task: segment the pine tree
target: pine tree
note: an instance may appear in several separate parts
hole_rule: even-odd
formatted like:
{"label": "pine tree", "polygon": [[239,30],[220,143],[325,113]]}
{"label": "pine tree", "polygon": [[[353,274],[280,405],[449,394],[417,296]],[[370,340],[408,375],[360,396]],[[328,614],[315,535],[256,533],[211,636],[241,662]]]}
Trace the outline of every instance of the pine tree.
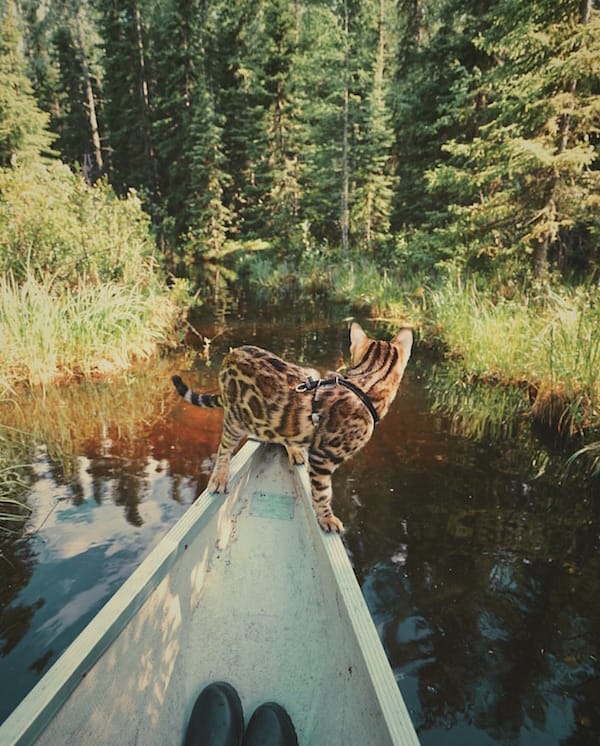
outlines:
{"label": "pine tree", "polygon": [[[389,61],[390,49],[394,42],[395,30],[392,13],[392,5],[386,0],[361,4],[361,41],[363,45],[367,40],[367,53],[363,54],[361,67],[364,71],[364,91],[358,99],[360,114],[359,125],[355,125],[356,137],[354,163],[354,193],[352,211],[352,229],[357,245],[371,252],[380,251],[389,240],[390,224],[395,178],[392,172],[391,155],[394,136],[389,99],[391,72]],[[364,40],[367,30],[370,32]]]}
{"label": "pine tree", "polygon": [[26,73],[26,62],[22,54],[23,42],[19,17],[15,3],[8,0],[1,16],[0,53],[0,167],[14,166],[18,164],[26,164],[52,153],[51,146],[54,139],[48,129],[49,116],[38,108],[30,81]]}
{"label": "pine tree", "polygon": [[[425,237],[447,221],[446,205],[453,200],[441,190],[433,192],[428,187],[428,171],[445,162],[448,157],[442,148],[443,143],[456,136],[463,141],[472,138],[480,119],[481,105],[479,98],[486,95],[480,84],[481,73],[490,67],[491,60],[485,51],[475,46],[474,40],[485,31],[488,22],[484,13],[488,3],[484,0],[403,0],[399,6],[396,57],[396,79],[391,93],[395,134],[394,157],[396,164],[397,183],[394,197],[393,230],[410,230],[422,226]],[[432,256],[413,257],[413,261],[431,266],[440,257],[435,255],[438,249],[445,254],[444,245],[431,246],[431,240],[427,238]]]}
{"label": "pine tree", "polygon": [[[160,218],[163,243],[173,245],[189,227],[192,171],[190,141],[194,112],[193,90],[197,76],[201,75],[204,62],[202,50],[198,48],[195,40],[203,23],[205,2],[176,0],[156,4],[148,25],[149,53],[152,61],[153,79],[152,138],[156,154],[158,181],[162,198],[154,210]],[[169,44],[164,43],[165,38],[170,39]]]}
{"label": "pine tree", "polygon": [[463,113],[479,104],[481,116],[474,136],[450,139],[443,147],[451,158],[431,171],[430,182],[433,189],[446,191],[455,204],[444,235],[461,235],[461,249],[467,261],[475,266],[515,256],[518,267],[528,266],[536,279],[546,274],[549,258],[562,259],[581,238],[589,246],[597,211],[598,172],[593,169],[600,103],[595,87],[600,69],[599,17],[588,1],[571,0],[559,5],[549,0],[537,0],[526,7],[510,0],[495,4],[488,16],[488,30],[477,43],[496,63],[483,75],[468,79],[461,91],[453,91]]}
{"label": "pine tree", "polygon": [[85,17],[89,10],[80,0],[72,0],[59,6],[55,14],[55,30],[52,36],[53,55],[56,61],[57,77],[55,87],[58,106],[52,123],[59,134],[58,146],[65,161],[79,164],[88,183],[94,181],[104,172],[104,157],[98,120],[98,82],[93,73],[91,56],[87,47],[93,35],[92,19]]}
{"label": "pine tree", "polygon": [[305,233],[305,245],[321,247],[341,245],[343,204],[344,102],[346,87],[345,62],[345,32],[343,5],[316,3],[303,5],[299,27],[298,55],[295,67],[296,104],[299,110],[301,146],[299,169],[299,179],[302,191],[300,211]]}
{"label": "pine tree", "polygon": [[228,160],[224,152],[223,116],[216,111],[215,87],[207,52],[209,40],[213,38],[211,25],[212,19],[209,7],[204,7],[200,24],[196,25],[192,40],[193,55],[195,62],[195,75],[190,87],[190,100],[191,118],[186,140],[186,152],[189,168],[189,200],[186,213],[181,259],[196,277],[211,265],[215,267],[228,252],[233,222],[232,212],[225,202],[225,195],[231,183],[231,178],[227,171]]}
{"label": "pine tree", "polygon": [[159,191],[156,157],[152,137],[152,119],[146,33],[143,0],[96,0],[103,51],[105,115],[110,156],[111,181],[122,192],[133,186],[143,191],[146,197],[154,196],[158,202]]}

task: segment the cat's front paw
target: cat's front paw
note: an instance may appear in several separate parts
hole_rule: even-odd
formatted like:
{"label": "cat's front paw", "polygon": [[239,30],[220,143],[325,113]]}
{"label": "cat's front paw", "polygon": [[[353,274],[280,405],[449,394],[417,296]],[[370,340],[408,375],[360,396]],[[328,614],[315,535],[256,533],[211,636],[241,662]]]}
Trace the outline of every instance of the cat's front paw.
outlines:
{"label": "cat's front paw", "polygon": [[211,493],[228,493],[228,469],[216,471],[212,474],[208,484],[208,491]]}
{"label": "cat's front paw", "polygon": [[334,514],[324,517],[318,518],[320,526],[323,530],[329,533],[338,533],[340,534],[344,532],[344,525]]}
{"label": "cat's front paw", "polygon": [[292,446],[286,446],[289,461],[291,465],[300,465],[305,463],[305,454],[304,449],[298,447]]}

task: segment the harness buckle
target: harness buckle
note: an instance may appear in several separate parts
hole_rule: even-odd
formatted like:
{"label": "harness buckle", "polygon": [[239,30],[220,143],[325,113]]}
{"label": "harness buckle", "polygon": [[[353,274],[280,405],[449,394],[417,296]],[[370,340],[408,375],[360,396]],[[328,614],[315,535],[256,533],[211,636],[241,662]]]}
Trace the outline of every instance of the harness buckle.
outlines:
{"label": "harness buckle", "polygon": [[314,390],[320,386],[320,380],[315,380],[309,376],[306,382],[301,383],[296,386],[295,389],[296,392],[301,393]]}

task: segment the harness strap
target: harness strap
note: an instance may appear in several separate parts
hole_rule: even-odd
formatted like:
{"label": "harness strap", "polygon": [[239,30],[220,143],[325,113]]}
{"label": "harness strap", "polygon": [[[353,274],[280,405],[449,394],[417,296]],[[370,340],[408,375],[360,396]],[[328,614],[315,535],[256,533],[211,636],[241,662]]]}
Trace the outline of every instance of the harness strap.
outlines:
{"label": "harness strap", "polygon": [[365,405],[369,411],[373,419],[375,426],[379,421],[379,417],[370,398],[362,390],[345,378],[340,378],[339,383],[354,393]]}
{"label": "harness strap", "polygon": [[[363,403],[369,411],[373,419],[375,426],[379,421],[379,416],[376,411],[372,402],[366,393],[346,378],[340,376],[336,376],[331,378],[314,380],[312,377],[308,377],[307,381],[300,384],[295,388],[296,392],[301,393],[309,391],[317,390],[322,387],[329,387],[341,385],[354,393]],[[315,411],[315,407],[316,395],[313,401],[313,421],[318,421],[318,416]]]}

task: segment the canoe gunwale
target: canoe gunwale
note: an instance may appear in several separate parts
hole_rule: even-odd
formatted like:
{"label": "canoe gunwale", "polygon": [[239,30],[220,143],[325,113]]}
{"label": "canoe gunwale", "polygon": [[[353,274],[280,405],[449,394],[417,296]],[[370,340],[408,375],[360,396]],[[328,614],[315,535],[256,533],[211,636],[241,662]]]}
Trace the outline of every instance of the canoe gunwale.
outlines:
{"label": "canoe gunwale", "polygon": [[[342,540],[338,534],[326,533],[319,529],[316,520],[311,523],[317,539],[327,557],[341,601],[370,677],[378,702],[390,736],[390,742],[399,746],[419,745],[419,742],[410,715],[396,681],[372,618],[365,601]],[[310,500],[311,492],[308,475],[305,468],[296,470],[295,476],[301,492]]]}

